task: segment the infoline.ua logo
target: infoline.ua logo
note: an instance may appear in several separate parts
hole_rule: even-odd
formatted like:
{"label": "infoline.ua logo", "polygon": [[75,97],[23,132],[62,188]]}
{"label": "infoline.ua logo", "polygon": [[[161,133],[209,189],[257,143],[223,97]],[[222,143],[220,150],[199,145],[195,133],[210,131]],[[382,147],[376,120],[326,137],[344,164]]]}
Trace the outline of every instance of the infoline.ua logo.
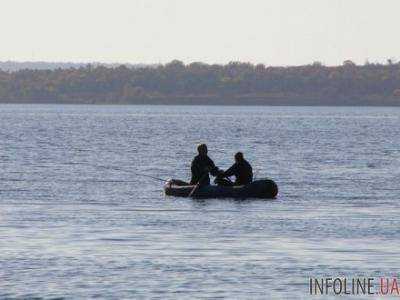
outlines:
{"label": "infoline.ua logo", "polygon": [[398,282],[400,281],[397,277],[365,278],[338,278],[329,277],[327,278],[309,278],[309,291],[310,295],[365,295],[396,296],[400,296],[400,290]]}

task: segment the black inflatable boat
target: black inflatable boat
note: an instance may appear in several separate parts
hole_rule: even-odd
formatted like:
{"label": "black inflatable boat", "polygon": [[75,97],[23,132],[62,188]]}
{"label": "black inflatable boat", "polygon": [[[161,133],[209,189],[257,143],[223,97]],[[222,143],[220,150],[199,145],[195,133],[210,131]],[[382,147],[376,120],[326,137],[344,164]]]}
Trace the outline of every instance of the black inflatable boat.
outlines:
{"label": "black inflatable boat", "polygon": [[[241,186],[225,186],[209,185],[196,188],[192,195],[193,198],[236,198],[240,199],[253,198],[272,199],[276,197],[278,193],[278,187],[274,181],[269,179],[260,179],[262,180],[257,180],[247,185]],[[189,197],[190,194],[195,186],[180,180],[172,179],[166,182],[164,188],[165,194],[169,196],[184,197]]]}

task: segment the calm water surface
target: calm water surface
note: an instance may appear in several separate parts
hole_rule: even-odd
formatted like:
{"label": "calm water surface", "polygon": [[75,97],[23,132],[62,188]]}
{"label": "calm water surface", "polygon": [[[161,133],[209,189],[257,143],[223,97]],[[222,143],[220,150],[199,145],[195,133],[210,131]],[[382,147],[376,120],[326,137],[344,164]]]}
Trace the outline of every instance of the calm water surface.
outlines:
{"label": "calm water surface", "polygon": [[[0,105],[0,297],[79,298],[146,298],[165,299],[222,298],[247,299],[284,298],[290,299],[308,298],[308,278],[331,276],[366,277],[397,276],[399,271],[400,225],[400,108],[264,107],[98,106]],[[273,201],[195,200],[164,197],[161,183],[123,171],[99,167],[113,166],[164,178],[189,179],[190,162],[195,153],[195,144],[205,142],[209,145],[210,155],[220,168],[229,168],[236,150],[242,150],[253,165],[257,177],[272,177],[281,188],[279,198]]]}

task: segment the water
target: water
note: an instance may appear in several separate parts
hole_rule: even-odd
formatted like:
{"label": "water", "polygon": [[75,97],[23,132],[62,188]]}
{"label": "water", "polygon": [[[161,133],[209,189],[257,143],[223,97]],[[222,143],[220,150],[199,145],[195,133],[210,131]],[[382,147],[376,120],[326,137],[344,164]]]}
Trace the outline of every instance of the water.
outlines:
{"label": "water", "polygon": [[[99,106],[0,105],[0,297],[77,298],[134,298],[183,299],[206,298],[264,299],[269,298],[308,299],[308,277],[342,276],[355,277],[397,276],[399,264],[400,206],[400,108],[273,107]],[[162,192],[162,183],[125,172],[95,166],[115,166],[163,178],[188,179],[190,163],[199,142],[207,142],[211,156],[219,167],[229,168],[236,150],[242,150],[252,164],[258,177],[270,176],[279,184],[280,192],[278,199],[271,201],[197,200],[166,198]]]}

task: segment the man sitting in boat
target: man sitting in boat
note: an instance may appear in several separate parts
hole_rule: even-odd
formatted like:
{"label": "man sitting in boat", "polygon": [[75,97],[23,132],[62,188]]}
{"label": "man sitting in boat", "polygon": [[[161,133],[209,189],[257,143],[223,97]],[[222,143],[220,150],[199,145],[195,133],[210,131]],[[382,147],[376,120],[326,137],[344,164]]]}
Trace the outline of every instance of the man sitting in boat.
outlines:
{"label": "man sitting in boat", "polygon": [[197,148],[198,154],[193,160],[191,166],[191,172],[192,174],[190,184],[193,185],[199,184],[200,186],[209,185],[210,181],[209,173],[214,176],[216,176],[220,173],[218,169],[208,155],[208,150],[206,144],[200,144]]}
{"label": "man sitting in boat", "polygon": [[[232,185],[239,186],[248,184],[253,181],[253,174],[251,165],[245,160],[242,152],[237,152],[234,157],[235,158],[235,162],[228,170],[224,172],[220,172],[215,182],[219,185],[227,186]],[[236,178],[235,182],[233,183],[229,180],[224,179],[225,177],[229,177],[234,175]]]}

